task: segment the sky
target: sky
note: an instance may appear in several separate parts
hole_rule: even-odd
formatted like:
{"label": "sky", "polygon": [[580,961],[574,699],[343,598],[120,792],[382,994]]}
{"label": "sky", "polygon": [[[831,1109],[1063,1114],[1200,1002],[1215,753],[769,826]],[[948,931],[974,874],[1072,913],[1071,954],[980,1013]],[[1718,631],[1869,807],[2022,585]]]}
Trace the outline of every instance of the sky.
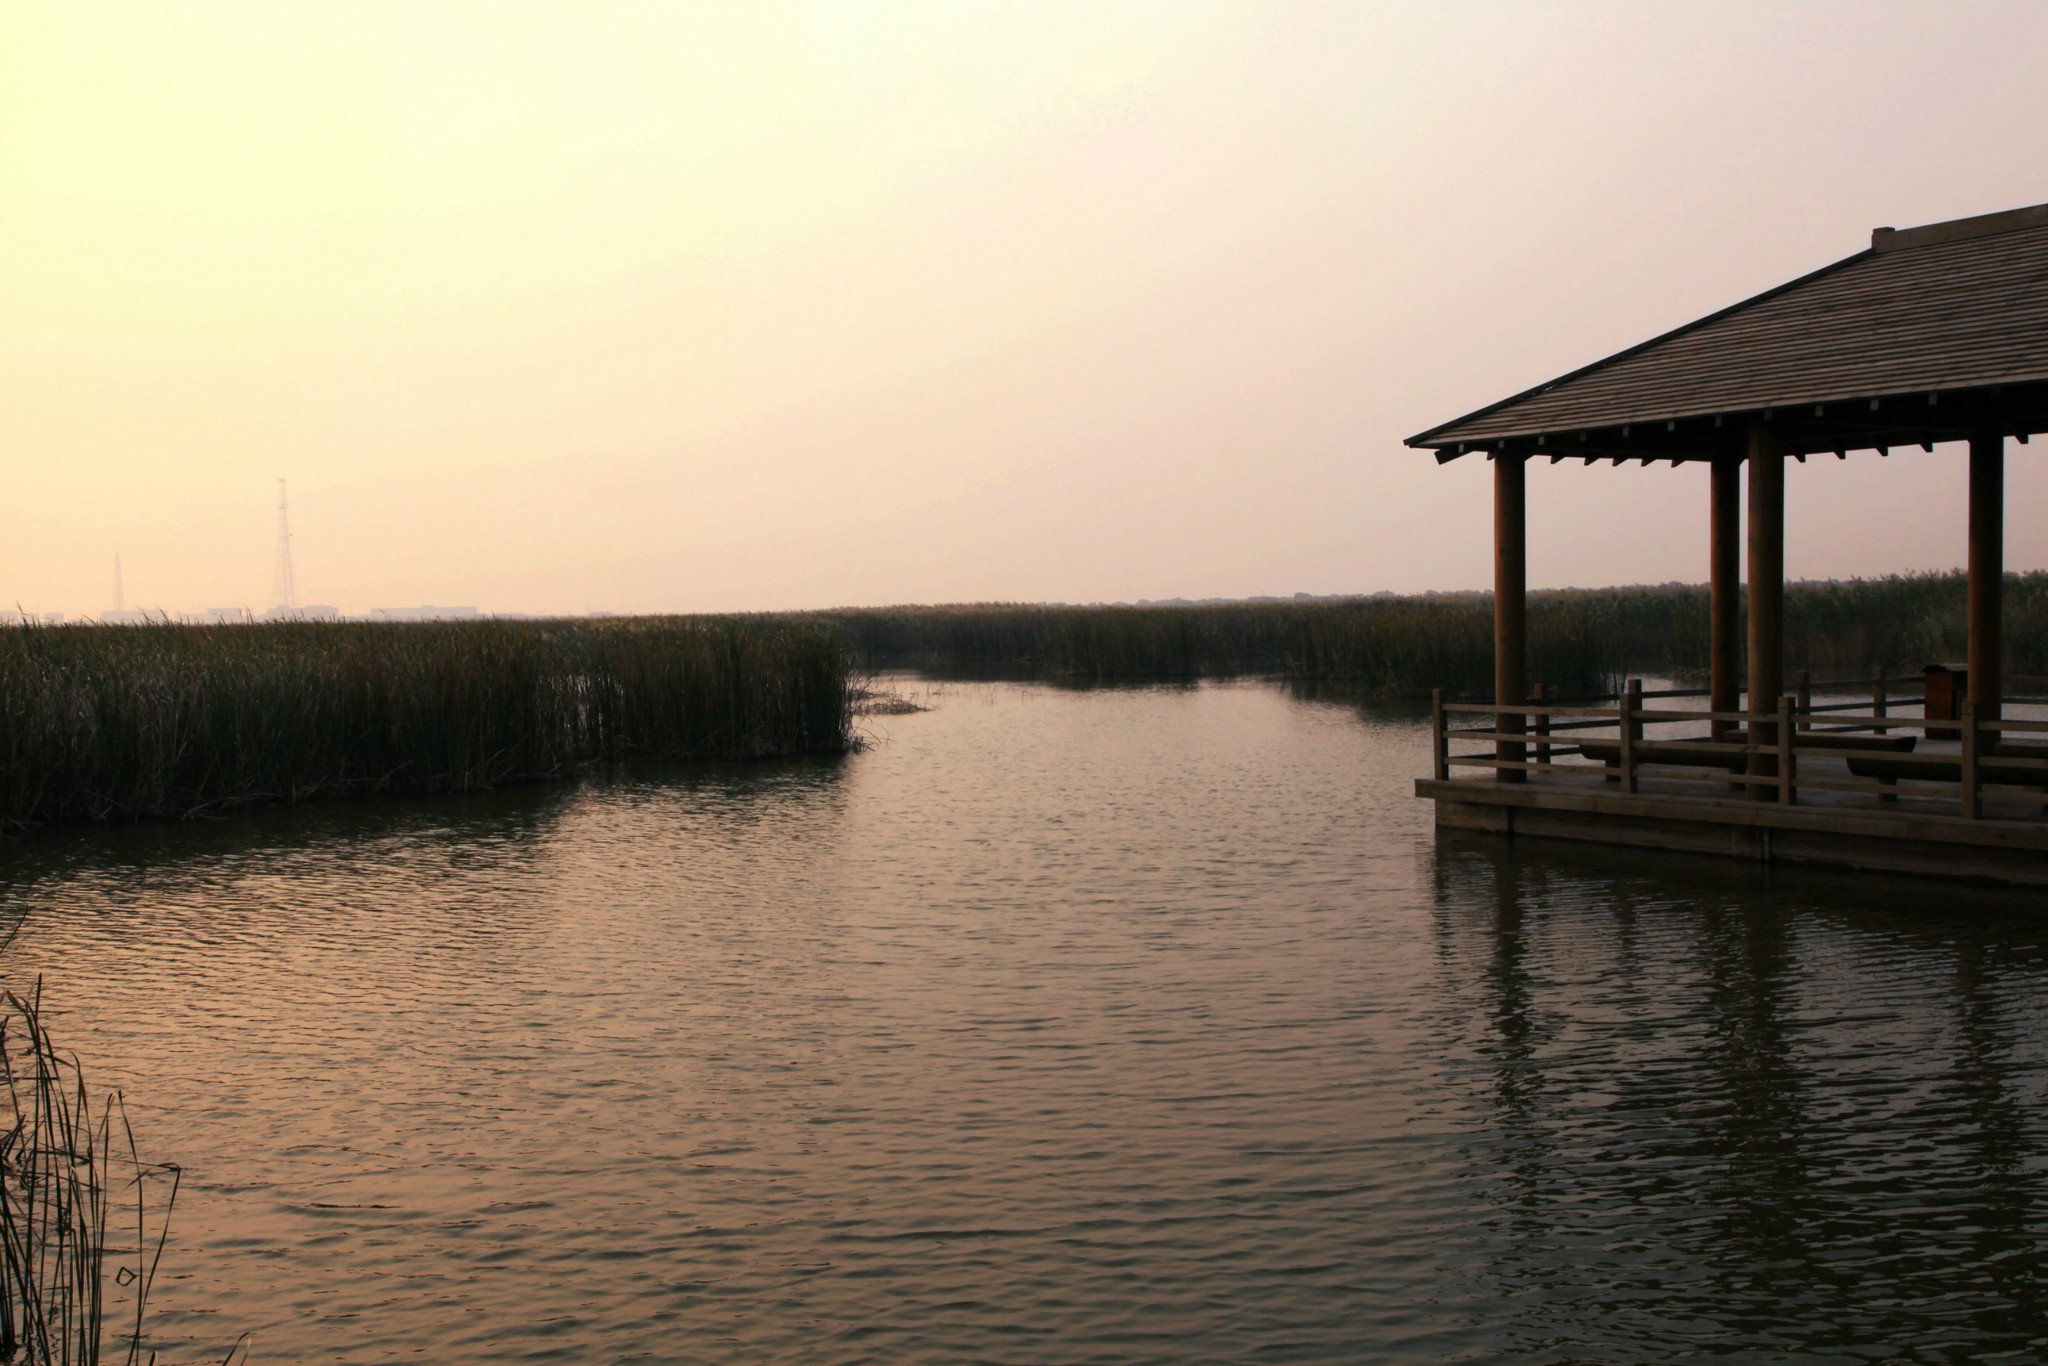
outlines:
{"label": "sky", "polygon": [[[299,599],[353,610],[432,603],[526,612],[754,610],[931,601],[1070,601],[1478,588],[1490,584],[1489,467],[1475,459],[1440,467],[1401,438],[1863,248],[1870,232],[2048,201],[2048,4],[2025,3],[1212,3],[653,3],[0,3],[0,603],[82,615],[112,607],[117,552],[130,608],[271,605],[278,478],[289,479]],[[1955,567],[1964,559],[1963,454],[1944,448],[1790,467],[1787,574],[1817,578]],[[1536,466],[1529,479],[1532,586],[1705,579],[1707,486],[1700,468]],[[2048,568],[2039,442],[2010,455],[2008,567]]]}

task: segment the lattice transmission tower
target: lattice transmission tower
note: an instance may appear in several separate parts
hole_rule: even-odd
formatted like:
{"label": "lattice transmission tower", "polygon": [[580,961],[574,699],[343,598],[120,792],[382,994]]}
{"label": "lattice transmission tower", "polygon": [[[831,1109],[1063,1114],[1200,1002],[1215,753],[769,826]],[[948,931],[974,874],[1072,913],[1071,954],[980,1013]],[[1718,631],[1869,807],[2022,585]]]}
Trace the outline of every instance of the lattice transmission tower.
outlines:
{"label": "lattice transmission tower", "polygon": [[279,478],[278,533],[274,579],[275,610],[291,611],[297,608],[295,577],[293,563],[285,479]]}

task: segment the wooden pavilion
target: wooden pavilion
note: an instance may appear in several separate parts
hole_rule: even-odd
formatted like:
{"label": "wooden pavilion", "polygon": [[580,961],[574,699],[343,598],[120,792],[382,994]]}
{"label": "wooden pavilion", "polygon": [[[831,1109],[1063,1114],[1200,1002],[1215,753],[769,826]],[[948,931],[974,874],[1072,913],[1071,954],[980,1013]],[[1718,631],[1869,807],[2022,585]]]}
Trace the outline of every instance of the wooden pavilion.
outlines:
{"label": "wooden pavilion", "polygon": [[[2001,624],[2005,441],[2048,430],[2048,204],[1905,230],[1876,229],[1868,249],[1634,347],[1409,438],[1443,462],[1479,454],[1494,464],[1496,670],[1493,704],[1438,703],[1433,777],[1417,783],[1443,825],[2048,883],[2048,733],[2048,723],[2008,718]],[[1881,679],[1863,716],[1787,694],[1783,645],[1784,461],[1967,441],[1969,450],[1967,698],[1951,715],[1932,702],[1911,722]],[[1594,707],[1546,700],[1528,677],[1524,485],[1530,460],[1709,464],[1710,673],[1706,711],[1646,710],[1639,683]],[[1742,470],[1747,465],[1747,680],[1741,676]],[[1461,710],[1490,718],[1483,728],[1455,729],[1444,717]],[[1454,753],[1456,741],[1481,741],[1481,753]],[[1580,731],[1576,745],[1552,742],[1558,731]],[[1452,768],[1479,768],[1480,777],[1452,778]]]}

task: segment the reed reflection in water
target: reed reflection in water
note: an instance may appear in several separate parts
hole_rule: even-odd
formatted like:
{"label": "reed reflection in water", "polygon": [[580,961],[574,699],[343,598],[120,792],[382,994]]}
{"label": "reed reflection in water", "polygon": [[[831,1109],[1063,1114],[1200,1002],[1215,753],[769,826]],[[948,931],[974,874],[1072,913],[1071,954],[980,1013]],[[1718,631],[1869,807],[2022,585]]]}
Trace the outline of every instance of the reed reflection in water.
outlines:
{"label": "reed reflection in water", "polygon": [[2033,898],[1718,862],[1435,838],[1409,786],[1428,749],[1416,711],[1252,684],[1079,691],[1016,683],[952,683],[929,714],[875,719],[879,744],[844,761],[641,771],[566,789],[263,813],[229,824],[94,832],[0,852],[0,893],[28,915],[9,978],[50,971],[65,1040],[131,1093],[152,1152],[190,1170],[162,1297],[164,1345],[184,1360],[253,1328],[257,1360],[1162,1361],[1661,1361],[1695,1352],[1811,1362],[2041,1355],[2045,934]]}

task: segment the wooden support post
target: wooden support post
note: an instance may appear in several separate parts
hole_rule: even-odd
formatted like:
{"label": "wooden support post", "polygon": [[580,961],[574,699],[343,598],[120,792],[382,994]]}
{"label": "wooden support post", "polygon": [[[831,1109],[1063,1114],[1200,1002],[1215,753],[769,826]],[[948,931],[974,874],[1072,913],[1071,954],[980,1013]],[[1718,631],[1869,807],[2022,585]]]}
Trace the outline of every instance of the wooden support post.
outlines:
{"label": "wooden support post", "polygon": [[1444,781],[1449,779],[1448,744],[1443,689],[1432,689],[1432,750],[1433,758],[1432,771],[1437,781]]}
{"label": "wooden support post", "polygon": [[1762,772],[1765,761],[1762,751],[1762,727],[1755,723],[1755,717],[1752,711],[1743,732],[1745,747],[1742,772],[1754,779],[1748,788],[1748,794],[1753,798],[1760,798],[1763,793],[1762,782]]}
{"label": "wooden support post", "polygon": [[1778,800],[1783,805],[1796,805],[1796,784],[1797,760],[1793,722],[1795,699],[1789,695],[1779,698],[1777,729],[1779,739],[1778,769],[1779,773]]}
{"label": "wooden support post", "polygon": [[[1502,451],[1494,454],[1495,496],[1495,703],[1505,707],[1521,706],[1526,700],[1526,457]],[[1495,728],[1499,734],[1522,734],[1526,725],[1523,714],[1496,713]],[[1527,746],[1519,740],[1497,741],[1497,757],[1503,761],[1524,762]],[[1495,775],[1501,782],[1523,782],[1528,776],[1523,769],[1500,768]]]}
{"label": "wooden support post", "polygon": [[1960,790],[1961,813],[1964,818],[1973,820],[1981,818],[1981,795],[1979,777],[1979,718],[1975,701],[1966,699],[1960,705],[1961,739]]}
{"label": "wooden support post", "polygon": [[[1874,665],[1872,671],[1872,712],[1875,717],[1888,717],[1888,684],[1883,665]],[[1885,803],[1895,803],[1898,799],[1898,780],[1879,778],[1879,801]],[[1889,734],[1890,728],[1881,724],[1874,726],[1874,733],[1880,736]]]}
{"label": "wooden support post", "polygon": [[[1535,747],[1535,757],[1537,764],[1550,764],[1552,751],[1548,738],[1551,732],[1551,719],[1548,713],[1538,712],[1533,719],[1533,729],[1538,738]],[[1546,686],[1540,681],[1530,685],[1531,700],[1539,703],[1545,701],[1547,695]]]}
{"label": "wooden support post", "polygon": [[1633,717],[1640,704],[1640,680],[1629,680],[1629,686],[1618,700],[1618,724],[1620,777],[1624,794],[1635,795],[1638,791],[1638,778],[1636,765],[1635,742],[1641,725]]}
{"label": "wooden support post", "polygon": [[[1749,428],[1748,549],[1748,581],[1749,727],[1761,730],[1750,770],[1753,777],[1775,778],[1777,739],[1771,711],[1782,694],[1784,497],[1784,455],[1774,433],[1760,420]],[[1770,801],[1776,783],[1758,783],[1751,787],[1751,796]]]}
{"label": "wooden support post", "polygon": [[1976,436],[1970,439],[1968,537],[1968,695],[1982,723],[1992,728],[1991,743],[1999,742],[1995,727],[2002,715],[2002,615],[2004,500],[2004,437],[1996,433]]}
{"label": "wooden support post", "polygon": [[1812,707],[1812,689],[1810,672],[1806,670],[1799,670],[1796,675],[1797,709],[1801,718],[1798,723],[1798,730],[1809,731],[1814,727],[1811,719]]}
{"label": "wooden support post", "polygon": [[[1734,712],[1740,708],[1740,518],[1741,459],[1717,458],[1711,464],[1710,517],[1710,712]],[[1721,740],[1733,724],[1725,721],[1710,722],[1711,738]]]}

